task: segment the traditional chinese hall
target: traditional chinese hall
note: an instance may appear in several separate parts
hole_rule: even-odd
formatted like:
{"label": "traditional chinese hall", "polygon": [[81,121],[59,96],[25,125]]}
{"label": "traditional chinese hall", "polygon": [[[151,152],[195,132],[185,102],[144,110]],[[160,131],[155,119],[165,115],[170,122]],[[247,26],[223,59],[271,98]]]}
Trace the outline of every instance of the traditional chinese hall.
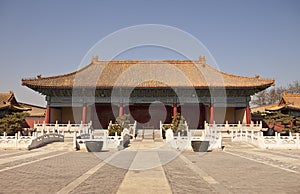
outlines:
{"label": "traditional chinese hall", "polygon": [[45,119],[46,123],[69,123],[92,122],[94,128],[107,128],[110,121],[114,122],[119,115],[130,114],[132,121],[136,120],[139,128],[159,128],[160,120],[164,123],[171,123],[173,114],[181,113],[191,129],[200,129],[204,127],[204,122],[224,124],[227,120],[230,124],[240,122],[249,124],[251,120],[251,113],[249,103],[251,99],[250,96],[269,87],[274,84],[274,79],[263,79],[258,76],[248,77],[233,75],[222,72],[206,63],[205,57],[199,57],[199,60],[120,60],[104,61],[95,56],[85,67],[68,74],[46,77],[39,76],[28,79],[21,79],[23,85],[46,96],[47,105]]}

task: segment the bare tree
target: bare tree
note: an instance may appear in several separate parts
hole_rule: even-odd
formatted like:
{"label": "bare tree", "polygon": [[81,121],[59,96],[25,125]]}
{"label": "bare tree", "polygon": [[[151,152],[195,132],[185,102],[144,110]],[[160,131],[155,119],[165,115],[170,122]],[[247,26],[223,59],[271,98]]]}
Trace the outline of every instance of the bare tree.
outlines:
{"label": "bare tree", "polygon": [[281,87],[277,87],[269,88],[271,89],[267,90],[268,98],[267,104],[274,104],[279,102],[285,89],[284,89],[280,86]]}
{"label": "bare tree", "polygon": [[255,94],[256,95],[252,96],[251,104],[255,106],[260,106],[267,105],[271,104],[278,103],[282,96],[284,91],[285,91],[288,93],[300,94],[300,82],[298,81],[294,81],[294,82],[290,84],[289,83],[287,87],[278,86],[280,87],[272,87]]}
{"label": "bare tree", "polygon": [[256,94],[252,97],[251,104],[253,104],[255,106],[261,106],[266,105],[268,100],[267,99],[267,94],[266,90],[264,90]]}
{"label": "bare tree", "polygon": [[300,85],[299,81],[294,81],[293,83],[288,85],[287,92],[290,93],[296,94],[300,94]]}

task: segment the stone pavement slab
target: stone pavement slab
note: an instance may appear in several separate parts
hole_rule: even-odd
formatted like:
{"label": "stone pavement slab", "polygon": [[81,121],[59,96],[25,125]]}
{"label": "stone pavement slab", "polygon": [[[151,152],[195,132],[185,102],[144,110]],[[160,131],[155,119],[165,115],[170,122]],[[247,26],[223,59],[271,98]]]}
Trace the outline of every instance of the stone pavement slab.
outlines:
{"label": "stone pavement slab", "polygon": [[[71,193],[108,193],[116,193],[126,174],[136,153],[132,152],[128,153],[123,152],[125,151],[121,151],[116,153],[110,161],[106,160],[107,163],[104,165],[94,173],[86,180],[76,187]],[[99,152],[94,154],[99,158],[107,157],[107,153]]]}
{"label": "stone pavement slab", "polygon": [[33,157],[37,156],[51,153],[51,151],[46,151],[48,152],[28,152],[25,154],[23,154],[15,156],[3,158],[0,159],[0,165],[10,162],[16,161],[19,160]]}
{"label": "stone pavement slab", "polygon": [[[21,155],[26,154],[28,154],[28,150],[0,150],[0,157],[1,159],[9,157]],[[30,153],[38,152],[36,150],[30,150]]]}
{"label": "stone pavement slab", "polygon": [[101,162],[71,182],[63,188],[57,193],[92,193],[90,192],[105,193],[114,191],[116,192],[123,179],[135,155],[134,151],[130,153],[126,153],[123,151],[118,152],[104,152],[94,153],[95,156],[102,159]]}
{"label": "stone pavement slab", "polygon": [[231,147],[225,149],[226,154],[227,153],[247,159],[278,168],[291,172],[296,173],[300,173],[300,150],[271,150],[265,149],[265,150],[255,147],[244,142],[233,142]]}
{"label": "stone pavement slab", "polygon": [[5,180],[0,182],[1,193],[54,193],[85,172],[94,166],[99,163],[99,159],[90,153],[82,153],[70,152],[62,155],[51,158],[20,167],[0,173],[0,180]]}
{"label": "stone pavement slab", "polygon": [[297,173],[288,172],[279,168],[260,163],[244,158],[237,156],[232,155],[225,152],[209,152],[204,155],[198,155],[197,153],[187,152],[182,154],[187,158],[194,164],[205,171],[208,175],[212,177],[218,182],[225,187],[231,192],[236,193],[300,193],[299,181],[300,177]]}
{"label": "stone pavement slab", "polygon": [[163,166],[165,173],[171,188],[172,193],[178,194],[183,193],[216,193],[210,185],[205,181],[201,178],[201,176],[191,170],[184,161],[179,158],[176,158],[176,159],[167,164]]}
{"label": "stone pavement slab", "polygon": [[127,172],[127,170],[125,169],[116,167],[112,165],[106,164],[105,165],[92,175],[86,180],[75,188],[74,190],[69,193],[74,194],[89,194],[93,193],[100,194],[106,194],[117,193],[118,189],[124,178]]}
{"label": "stone pavement slab", "polygon": [[[120,151],[89,153],[70,151],[66,144],[54,144],[35,150],[38,154],[31,157],[25,156],[34,152],[7,152],[0,149],[0,155],[7,159],[23,155],[24,159],[20,158],[11,162],[4,163],[0,168],[0,193],[55,193],[75,183],[66,193],[155,193],[159,192],[164,193],[300,193],[299,183],[300,177],[297,168],[292,171],[285,170],[290,168],[299,156],[299,151],[291,150],[269,150],[265,151],[252,147],[235,145],[229,149],[228,147],[223,151],[216,151],[205,153],[198,153],[187,151],[182,153],[167,146],[156,148],[145,149],[148,145],[134,149],[127,149]],[[4,169],[8,167],[14,167],[11,169]]]}

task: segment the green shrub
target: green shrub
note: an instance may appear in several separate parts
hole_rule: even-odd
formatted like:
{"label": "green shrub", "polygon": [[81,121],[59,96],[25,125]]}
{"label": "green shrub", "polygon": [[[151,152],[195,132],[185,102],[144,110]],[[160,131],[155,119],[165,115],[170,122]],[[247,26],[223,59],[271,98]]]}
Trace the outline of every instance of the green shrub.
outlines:
{"label": "green shrub", "polygon": [[130,115],[126,114],[123,115],[116,118],[116,123],[112,125],[111,124],[108,128],[108,131],[110,136],[114,136],[116,131],[117,133],[117,135],[120,136],[124,128],[128,128],[129,130],[130,119]]}
{"label": "green shrub", "polygon": [[29,115],[28,113],[19,112],[15,112],[15,113],[6,114],[3,118],[0,119],[0,132],[2,135],[5,131],[8,135],[13,135],[18,131],[22,130],[22,124],[25,120],[25,117]]}

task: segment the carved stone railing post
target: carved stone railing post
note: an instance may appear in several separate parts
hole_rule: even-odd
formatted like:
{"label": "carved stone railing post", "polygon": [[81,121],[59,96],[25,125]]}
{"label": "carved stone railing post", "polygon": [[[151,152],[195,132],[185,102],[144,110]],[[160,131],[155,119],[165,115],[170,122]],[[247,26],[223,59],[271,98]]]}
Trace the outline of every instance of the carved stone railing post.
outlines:
{"label": "carved stone railing post", "polygon": [[58,130],[59,127],[57,119],[55,125],[55,130]]}
{"label": "carved stone railing post", "polygon": [[[67,130],[70,131],[71,131],[71,126],[70,121],[69,119],[67,126]],[[76,132],[76,131],[75,130],[75,132]]]}
{"label": "carved stone railing post", "polygon": [[277,145],[281,144],[281,142],[280,133],[275,133],[276,137],[276,145],[279,146]]}
{"label": "carved stone railing post", "polygon": [[296,133],[296,136],[297,148],[300,148],[300,144],[299,133]]}
{"label": "carved stone railing post", "polygon": [[225,126],[225,130],[231,133],[233,132],[229,130],[229,126],[228,121],[226,121]]}
{"label": "carved stone railing post", "polygon": [[261,130],[262,128],[262,121],[260,121],[260,126],[259,126]]}
{"label": "carved stone railing post", "polygon": [[251,121],[250,125],[251,131],[253,129],[254,125],[253,121]]}
{"label": "carved stone railing post", "polygon": [[47,122],[43,121],[42,128],[42,130],[45,130],[46,128],[46,123]]}
{"label": "carved stone railing post", "polygon": [[162,128],[164,126],[162,125],[162,121],[160,121],[160,136],[163,137],[162,129],[163,130]]}
{"label": "carved stone railing post", "polygon": [[18,145],[18,133],[15,133],[15,146],[17,149]]}
{"label": "carved stone railing post", "polygon": [[86,131],[83,131],[83,122],[81,121],[79,129],[82,133],[86,133]]}
{"label": "carved stone railing post", "polygon": [[240,121],[238,121],[238,129],[242,129],[242,126]]}

